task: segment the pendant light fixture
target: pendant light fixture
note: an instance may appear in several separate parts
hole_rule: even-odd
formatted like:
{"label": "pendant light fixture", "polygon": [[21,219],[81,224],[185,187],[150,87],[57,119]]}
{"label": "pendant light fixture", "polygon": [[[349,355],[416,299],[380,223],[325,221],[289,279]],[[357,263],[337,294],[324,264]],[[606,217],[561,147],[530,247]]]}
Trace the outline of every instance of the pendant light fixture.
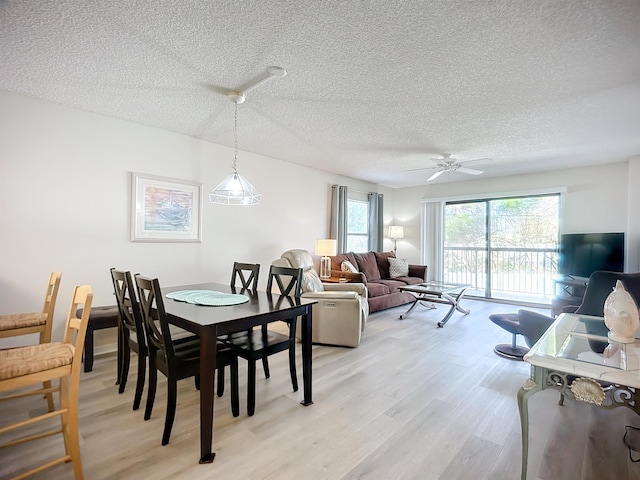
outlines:
{"label": "pendant light fixture", "polygon": [[245,101],[245,93],[263,83],[273,77],[281,77],[286,75],[286,71],[279,67],[270,67],[268,70],[268,75],[242,91],[231,91],[226,95],[235,103],[234,116],[234,154],[233,161],[231,166],[233,171],[209,193],[210,202],[214,204],[231,205],[252,205],[260,203],[261,199],[261,195],[248,179],[241,175],[237,170],[238,144],[238,136],[237,132],[238,120],[238,105]]}
{"label": "pendant light fixture", "polygon": [[231,166],[233,171],[219,184],[209,193],[210,202],[215,204],[232,205],[249,205],[258,204],[261,200],[261,195],[253,185],[243,176],[237,170],[238,144],[237,130],[238,108],[238,103],[236,100],[234,115],[234,154],[233,161]]}

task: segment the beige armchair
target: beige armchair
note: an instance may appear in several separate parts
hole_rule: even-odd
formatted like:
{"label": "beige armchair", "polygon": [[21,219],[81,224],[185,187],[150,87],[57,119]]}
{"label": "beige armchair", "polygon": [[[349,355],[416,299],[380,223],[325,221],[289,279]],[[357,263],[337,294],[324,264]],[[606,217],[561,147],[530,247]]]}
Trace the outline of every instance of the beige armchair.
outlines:
{"label": "beige armchair", "polygon": [[[318,303],[313,305],[313,335],[311,340],[315,343],[352,347],[356,347],[360,344],[361,333],[364,329],[369,312],[366,286],[361,283],[347,283],[323,284],[315,270],[313,257],[308,251],[300,249],[293,249],[282,253],[281,258],[271,263],[276,265],[303,269],[302,292],[302,297],[318,299]],[[296,336],[300,339],[300,334],[296,331]]]}

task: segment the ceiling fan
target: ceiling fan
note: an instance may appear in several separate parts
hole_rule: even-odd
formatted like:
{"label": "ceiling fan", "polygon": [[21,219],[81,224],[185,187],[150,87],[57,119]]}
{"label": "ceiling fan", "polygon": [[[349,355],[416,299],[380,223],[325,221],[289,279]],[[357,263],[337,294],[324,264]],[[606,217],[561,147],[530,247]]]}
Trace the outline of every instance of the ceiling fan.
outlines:
{"label": "ceiling fan", "polygon": [[405,171],[415,171],[429,169],[435,169],[436,171],[426,180],[429,181],[433,180],[445,172],[457,171],[463,173],[473,175],[479,175],[483,173],[483,171],[476,169],[465,167],[464,165],[472,162],[485,161],[490,161],[490,158],[482,158],[471,160],[464,162],[460,162],[448,153],[444,153],[442,159],[431,158],[430,160],[436,163],[436,166],[419,168]]}

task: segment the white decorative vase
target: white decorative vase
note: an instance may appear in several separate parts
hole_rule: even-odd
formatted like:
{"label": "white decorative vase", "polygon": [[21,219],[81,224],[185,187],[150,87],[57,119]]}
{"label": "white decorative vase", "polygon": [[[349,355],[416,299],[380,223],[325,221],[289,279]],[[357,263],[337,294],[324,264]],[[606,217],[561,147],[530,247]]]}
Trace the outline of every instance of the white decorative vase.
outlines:
{"label": "white decorative vase", "polygon": [[639,312],[638,307],[633,298],[625,289],[621,281],[618,279],[612,293],[605,299],[604,312],[605,323],[609,330],[608,337],[615,342],[624,343],[633,343],[635,340],[635,332],[640,325]]}

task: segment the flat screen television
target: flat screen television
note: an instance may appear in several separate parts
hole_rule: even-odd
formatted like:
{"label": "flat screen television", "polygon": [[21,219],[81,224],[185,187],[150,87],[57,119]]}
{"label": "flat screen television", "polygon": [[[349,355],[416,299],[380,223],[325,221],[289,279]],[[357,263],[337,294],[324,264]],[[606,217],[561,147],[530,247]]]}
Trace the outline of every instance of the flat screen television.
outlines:
{"label": "flat screen television", "polygon": [[605,270],[619,272],[623,272],[624,266],[624,233],[582,233],[578,234],[562,234],[560,240],[558,266],[558,273],[564,275],[575,277],[589,277],[595,270]]}

